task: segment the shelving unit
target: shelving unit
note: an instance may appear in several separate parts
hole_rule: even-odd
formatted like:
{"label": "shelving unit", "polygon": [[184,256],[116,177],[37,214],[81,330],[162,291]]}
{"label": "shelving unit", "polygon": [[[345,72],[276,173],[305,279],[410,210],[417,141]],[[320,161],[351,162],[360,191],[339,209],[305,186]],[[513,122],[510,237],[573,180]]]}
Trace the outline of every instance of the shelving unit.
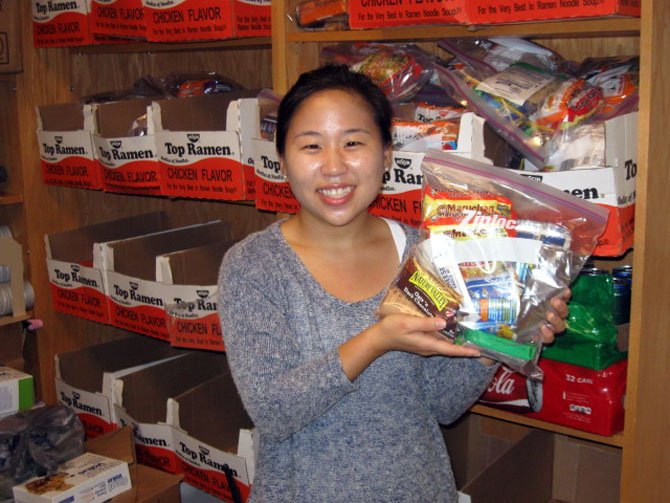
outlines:
{"label": "shelving unit", "polygon": [[277,93],[284,93],[302,71],[318,66],[321,45],[345,41],[415,41],[437,53],[436,41],[446,36],[509,35],[533,37],[568,58],[637,53],[642,57],[635,252],[632,260],[635,270],[632,304],[625,431],[613,437],[600,437],[480,406],[471,409],[475,413],[622,448],[621,502],[651,502],[670,501],[670,487],[663,481],[670,456],[664,442],[670,419],[670,408],[664,404],[666,383],[670,375],[670,314],[666,300],[670,287],[670,199],[670,172],[665,165],[670,157],[670,143],[664,138],[670,103],[670,31],[665,20],[670,19],[670,5],[660,0],[644,0],[642,19],[594,19],[467,28],[460,26],[428,26],[358,31],[300,32],[287,18],[298,0],[272,2],[273,32],[271,39],[265,38],[195,44],[136,44],[68,49],[33,49],[30,25],[30,2],[22,2],[24,72],[12,78],[0,77],[1,126],[4,139],[17,147],[6,153],[20,169],[20,184],[0,198],[0,216],[9,218],[27,255],[26,266],[34,285],[37,300],[34,315],[44,320],[38,343],[31,346],[40,396],[48,402],[54,402],[53,358],[56,353],[116,338],[112,328],[52,312],[45,260],[43,234],[154,210],[164,210],[177,219],[186,214],[204,219],[221,218],[231,222],[234,236],[243,236],[276,219],[274,215],[257,211],[251,205],[129,196],[43,185],[39,169],[39,156],[35,142],[36,119],[33,106],[72,101],[87,94],[126,87],[136,78],[146,74],[161,75],[171,71],[216,70],[251,88],[273,87]]}
{"label": "shelving unit", "polygon": [[[670,421],[670,408],[661,405],[670,369],[670,344],[667,332],[670,321],[666,298],[670,282],[670,232],[667,216],[670,210],[670,200],[667,196],[670,180],[666,164],[670,156],[670,146],[663,134],[665,117],[670,109],[670,56],[665,48],[670,46],[670,33],[665,22],[670,16],[670,6],[659,0],[642,1],[642,19],[597,19],[471,27],[455,26],[426,26],[354,31],[301,32],[287,20],[286,14],[294,10],[297,1],[273,2],[273,82],[277,93],[284,93],[301,73],[318,65],[320,48],[326,44],[353,41],[418,42],[423,47],[436,52],[435,41],[447,36],[521,36],[533,38],[567,58],[579,59],[588,56],[641,54],[641,90],[636,217],[636,250],[632,260],[635,272],[632,304],[625,429],[623,433],[612,437],[592,435],[478,405],[472,408],[472,413],[484,415],[622,448],[621,502],[657,502],[670,500],[670,490],[663,481],[669,455],[663,441]],[[631,262],[630,254],[624,261]]]}

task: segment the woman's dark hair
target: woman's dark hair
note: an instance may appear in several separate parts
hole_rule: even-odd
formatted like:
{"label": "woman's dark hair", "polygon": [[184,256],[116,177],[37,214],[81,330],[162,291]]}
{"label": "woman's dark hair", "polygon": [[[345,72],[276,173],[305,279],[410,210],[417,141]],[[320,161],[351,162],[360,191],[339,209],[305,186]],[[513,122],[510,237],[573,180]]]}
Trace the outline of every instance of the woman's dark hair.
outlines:
{"label": "woman's dark hair", "polygon": [[379,130],[383,144],[387,146],[392,143],[391,124],[393,114],[391,105],[382,90],[367,76],[350,70],[346,65],[336,65],[330,64],[302,74],[297,81],[283,98],[279,106],[275,136],[276,142],[276,148],[279,155],[284,156],[286,141],[286,135],[293,117],[299,106],[308,98],[317,92],[329,90],[341,90],[353,93],[359,96],[368,103],[373,113],[373,118]]}

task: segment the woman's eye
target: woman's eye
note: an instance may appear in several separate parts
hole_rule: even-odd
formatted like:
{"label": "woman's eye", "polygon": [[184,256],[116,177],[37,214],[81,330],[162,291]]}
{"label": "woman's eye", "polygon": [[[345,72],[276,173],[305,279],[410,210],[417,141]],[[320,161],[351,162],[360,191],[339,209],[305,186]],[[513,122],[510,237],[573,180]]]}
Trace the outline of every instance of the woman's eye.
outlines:
{"label": "woman's eye", "polygon": [[363,143],[357,140],[351,140],[346,142],[346,147],[355,147],[361,145]]}
{"label": "woman's eye", "polygon": [[307,144],[302,147],[302,150],[315,150],[319,149],[319,145],[317,144]]}

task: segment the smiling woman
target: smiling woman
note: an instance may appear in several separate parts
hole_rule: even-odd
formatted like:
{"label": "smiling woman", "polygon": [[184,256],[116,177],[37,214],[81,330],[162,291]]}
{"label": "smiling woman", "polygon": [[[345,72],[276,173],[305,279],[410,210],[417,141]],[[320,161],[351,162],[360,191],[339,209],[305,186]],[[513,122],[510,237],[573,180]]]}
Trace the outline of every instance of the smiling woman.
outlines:
{"label": "smiling woman", "polygon": [[478,398],[495,371],[490,361],[479,359],[477,351],[452,344],[436,331],[445,327],[445,320],[397,313],[378,321],[375,311],[418,234],[415,229],[371,215],[367,209],[379,193],[391,150],[391,108],[382,91],[366,77],[341,66],[326,66],[303,75],[282,100],[277,119],[277,151],[300,209],[296,214],[246,238],[226,253],[219,276],[219,310],[230,368],[245,406],[260,435],[260,448],[250,501],[256,503],[415,501],[436,503],[457,501],[455,485],[439,424],[453,422]]}

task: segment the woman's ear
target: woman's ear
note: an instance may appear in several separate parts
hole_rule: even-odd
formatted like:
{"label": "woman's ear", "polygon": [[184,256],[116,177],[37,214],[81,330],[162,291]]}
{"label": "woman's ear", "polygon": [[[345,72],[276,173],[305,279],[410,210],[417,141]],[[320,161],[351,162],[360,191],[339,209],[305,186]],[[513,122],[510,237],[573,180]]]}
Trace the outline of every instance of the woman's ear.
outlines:
{"label": "woman's ear", "polygon": [[392,148],[389,144],[384,150],[384,171],[388,173],[391,169],[392,163]]}

